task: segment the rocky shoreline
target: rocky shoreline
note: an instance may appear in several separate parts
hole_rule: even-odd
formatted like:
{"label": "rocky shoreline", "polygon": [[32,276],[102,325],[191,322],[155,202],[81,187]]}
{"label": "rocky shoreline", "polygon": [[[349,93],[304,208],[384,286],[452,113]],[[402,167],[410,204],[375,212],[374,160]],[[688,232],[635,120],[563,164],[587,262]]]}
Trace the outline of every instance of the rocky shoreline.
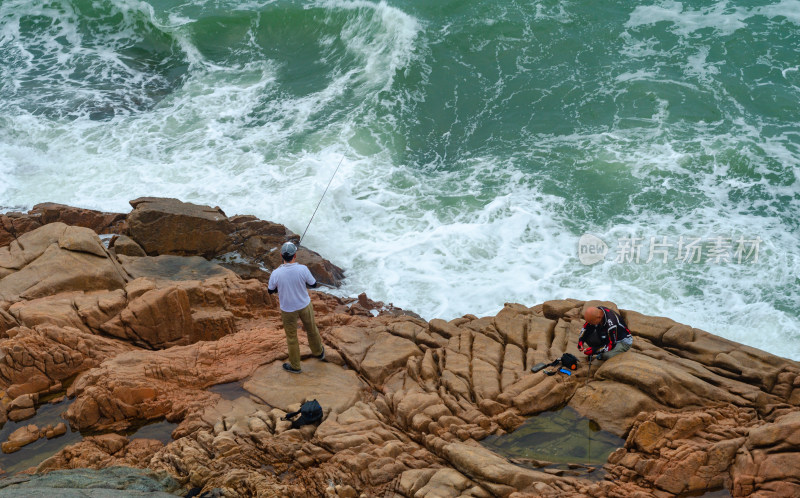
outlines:
{"label": "rocky shoreline", "polygon": [[[532,307],[511,303],[495,316],[430,321],[363,296],[351,301],[314,291],[311,296],[327,351],[327,362],[316,361],[302,343],[304,375],[290,376],[279,367],[287,353],[276,300],[265,291],[269,272],[280,263],[275,247],[299,237],[281,225],[248,216],[227,217],[221,209],[156,198],[131,200],[132,213],[104,213],[53,204],[36,205],[29,213],[0,214],[0,424],[21,424],[3,443],[3,451],[21,451],[39,438],[57,437],[66,427],[31,425],[41,404],[65,394],[72,401],[62,417],[84,437],[12,479],[0,480],[0,496],[25,496],[23,486],[47,487],[45,477],[69,469],[112,469],[134,467],[170,484],[162,493],[237,496],[443,497],[448,496],[682,496],[725,489],[733,496],[799,496],[800,488],[800,364],[661,317],[620,309],[636,339],[632,351],[592,367],[591,380],[584,361],[572,376],[533,374],[529,367],[575,350],[583,309],[601,301],[553,300]],[[552,468],[519,466],[479,443],[488,436],[510,433],[532,415],[568,406],[626,441],[609,456],[600,479]],[[307,399],[317,398],[327,414],[321,425],[293,429],[281,417]],[[305,247],[297,255],[321,283],[337,287],[345,272]],[[177,424],[168,442],[125,435],[143,423],[164,420]],[[230,395],[220,395],[219,385],[230,385]]]}

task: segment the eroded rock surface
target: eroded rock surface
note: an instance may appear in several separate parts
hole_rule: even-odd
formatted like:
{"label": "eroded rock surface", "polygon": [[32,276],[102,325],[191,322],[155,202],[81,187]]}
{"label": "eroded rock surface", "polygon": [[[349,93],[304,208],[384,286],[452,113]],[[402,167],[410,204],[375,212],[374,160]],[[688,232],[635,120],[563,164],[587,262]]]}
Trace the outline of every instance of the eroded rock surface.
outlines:
{"label": "eroded rock surface", "polygon": [[[312,358],[301,331],[302,375],[282,371],[287,352],[277,302],[259,278],[244,279],[198,256],[134,256],[106,250],[93,232],[53,222],[17,237],[0,252],[0,420],[31,416],[40,394],[58,392],[77,375],[67,392],[74,400],[64,417],[88,436],[39,465],[39,470],[130,465],[170,474],[182,487],[217,491],[227,496],[388,496],[392,497],[493,496],[680,496],[724,488],[736,496],[796,496],[800,488],[800,365],[664,318],[621,309],[636,339],[632,351],[593,365],[591,379],[586,361],[571,376],[532,374],[529,367],[570,353],[581,357],[575,346],[584,308],[601,303],[559,299],[531,307],[510,303],[495,316],[425,321],[371,301],[365,295],[348,302],[323,293],[311,293],[326,349],[326,363]],[[553,469],[521,467],[479,444],[481,439],[515,430],[527,417],[568,405],[626,441],[605,464],[605,478],[592,480]],[[210,236],[205,249],[169,249],[203,254],[235,248],[268,258],[270,243],[287,238],[285,228],[247,216],[228,218],[221,211],[144,199],[134,207],[146,206],[138,231],[198,222],[228,238]],[[114,434],[160,418],[179,423],[169,444]],[[308,399],[319,399],[326,416],[320,424],[295,429],[282,417]],[[81,266],[46,273],[22,273],[39,261],[73,261],[74,254],[84,258]],[[81,275],[94,275],[98,268],[113,270],[120,278],[100,279],[87,289]],[[15,436],[15,441],[26,442],[42,431],[28,428]],[[213,387],[231,383],[233,396]]]}
{"label": "eroded rock surface", "polygon": [[[735,356],[745,351],[751,360],[773,366],[745,380],[696,356],[699,345],[687,343],[671,352],[635,328],[677,327],[667,319],[633,317],[632,330],[637,337],[633,351],[597,366],[587,386],[585,362],[572,377],[530,374],[529,366],[574,350],[583,302],[572,302],[559,318],[545,318],[541,306],[509,305],[495,317],[426,322],[412,317],[351,315],[332,296],[313,296],[331,363],[319,363],[303,344],[305,378],[286,373],[279,367],[286,354],[277,317],[251,321],[250,328],[215,341],[226,350],[212,361],[204,343],[149,353],[146,359],[123,355],[82,377],[69,419],[90,429],[117,427],[143,416],[143,407],[163,407],[152,414],[182,422],[174,434],[177,439],[154,453],[147,468],[166,471],[187,486],[222,490],[234,497],[262,493],[283,496],[307,495],[430,496],[670,496],[726,488],[736,496],[792,496],[798,483],[798,408],[795,402],[798,364],[694,330],[691,334],[708,351]],[[598,482],[553,471],[520,467],[480,445],[479,439],[515,429],[528,416],[568,404],[626,439],[625,446],[610,456],[605,479]],[[87,415],[105,399],[120,399],[114,388],[126,382],[134,390],[144,389],[155,380],[136,371],[157,366],[174,365],[157,380],[152,397],[142,396],[94,418]],[[292,429],[283,416],[311,397],[320,400],[327,414],[321,425]],[[203,389],[214,382],[243,381],[241,397],[230,401]],[[183,396],[197,402],[174,403]],[[330,383],[353,387],[325,387]]]}

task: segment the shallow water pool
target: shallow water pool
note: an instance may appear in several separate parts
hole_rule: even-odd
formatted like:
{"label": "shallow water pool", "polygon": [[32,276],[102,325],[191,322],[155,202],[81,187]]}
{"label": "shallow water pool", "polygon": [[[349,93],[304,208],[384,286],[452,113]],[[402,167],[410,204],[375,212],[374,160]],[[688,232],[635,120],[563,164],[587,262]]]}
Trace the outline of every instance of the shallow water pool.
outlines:
{"label": "shallow water pool", "polygon": [[561,410],[541,413],[528,419],[514,432],[499,436],[489,436],[481,442],[487,447],[519,464],[536,467],[565,468],[598,467],[605,464],[610,454],[624,445],[625,440],[609,432],[602,430],[597,423],[580,415],[572,408],[566,407]]}

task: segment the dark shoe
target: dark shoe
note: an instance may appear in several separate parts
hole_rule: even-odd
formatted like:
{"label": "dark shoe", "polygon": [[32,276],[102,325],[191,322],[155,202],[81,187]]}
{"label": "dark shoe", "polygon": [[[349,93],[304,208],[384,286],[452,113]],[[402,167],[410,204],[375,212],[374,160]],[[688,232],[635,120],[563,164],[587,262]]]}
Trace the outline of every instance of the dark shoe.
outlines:
{"label": "dark shoe", "polygon": [[290,363],[283,363],[283,369],[291,373],[299,374],[303,370],[299,369],[295,369],[292,367]]}
{"label": "dark shoe", "polygon": [[600,361],[603,361],[604,359],[603,353],[600,353],[596,355],[596,359]]}
{"label": "dark shoe", "polygon": [[320,360],[324,360],[325,358],[325,348],[323,344],[322,346],[322,353],[321,351],[320,355],[312,355],[313,357],[318,359]]}

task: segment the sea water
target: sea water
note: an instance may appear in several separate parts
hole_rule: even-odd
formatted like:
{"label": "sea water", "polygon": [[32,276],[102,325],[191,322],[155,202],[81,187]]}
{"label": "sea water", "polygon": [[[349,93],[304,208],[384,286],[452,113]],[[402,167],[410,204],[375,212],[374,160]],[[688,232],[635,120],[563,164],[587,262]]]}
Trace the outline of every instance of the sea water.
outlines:
{"label": "sea water", "polygon": [[653,0],[622,2],[603,0],[457,1],[111,0],[0,0],[0,212],[50,201],[96,209],[128,212],[128,201],[144,194],[220,206],[228,214],[253,214],[302,232],[340,160],[339,170],[303,242],[348,271],[343,295],[366,294],[431,318],[495,314],[507,301],[531,305],[554,298],[603,299],[646,314],[661,315],[784,356],[800,360],[800,334],[795,316],[800,298],[800,56],[800,0]]}

